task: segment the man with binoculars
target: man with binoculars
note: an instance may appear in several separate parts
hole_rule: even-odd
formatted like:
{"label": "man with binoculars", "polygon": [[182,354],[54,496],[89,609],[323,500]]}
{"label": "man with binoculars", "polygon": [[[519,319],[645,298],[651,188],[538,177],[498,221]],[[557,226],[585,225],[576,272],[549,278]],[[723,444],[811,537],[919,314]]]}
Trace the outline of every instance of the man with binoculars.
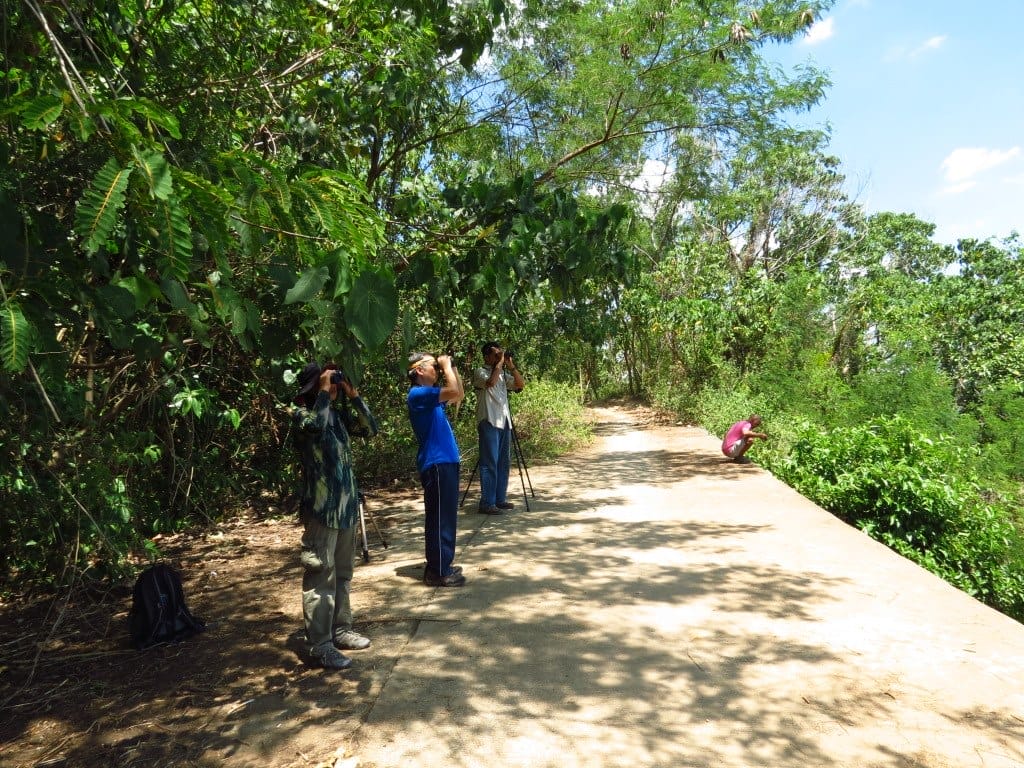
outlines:
{"label": "man with binoculars", "polygon": [[[301,561],[303,566],[302,603],[307,648],[312,660],[325,668],[339,670],[348,668],[352,662],[340,650],[358,650],[369,646],[370,640],[354,630],[350,597],[358,506],[358,495],[349,436],[373,437],[379,426],[353,384],[335,364],[309,362],[296,377],[300,388],[294,399],[293,433],[301,464],[300,512],[304,528],[301,541]],[[341,407],[332,407],[340,399]]]}
{"label": "man with binoculars", "polygon": [[437,587],[460,587],[467,581],[461,567],[453,564],[457,529],[460,455],[454,434],[445,412],[448,402],[457,405],[464,397],[464,386],[450,355],[435,356],[421,352],[410,354],[407,378],[410,385],[407,402],[410,422],[418,442],[417,465],[423,490],[424,506],[424,531],[426,566],[424,573],[424,584]]}
{"label": "man with binoculars", "polygon": [[478,511],[485,514],[499,514],[514,507],[507,499],[507,490],[510,467],[511,420],[508,402],[508,391],[521,392],[525,386],[524,378],[518,369],[512,352],[504,350],[497,341],[488,341],[481,346],[485,365],[474,370],[473,382],[477,397],[476,416],[478,424],[479,448],[479,463],[481,494]]}

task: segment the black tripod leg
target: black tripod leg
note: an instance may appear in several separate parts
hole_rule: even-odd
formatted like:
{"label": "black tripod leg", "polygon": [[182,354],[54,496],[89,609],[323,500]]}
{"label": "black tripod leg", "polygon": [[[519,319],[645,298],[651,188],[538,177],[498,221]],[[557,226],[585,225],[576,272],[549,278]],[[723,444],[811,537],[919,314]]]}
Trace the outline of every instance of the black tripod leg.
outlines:
{"label": "black tripod leg", "polygon": [[370,561],[366,530],[364,501],[361,493],[358,497],[358,514],[359,532],[361,536],[361,544],[362,558],[365,564]]}
{"label": "black tripod leg", "polygon": [[[517,460],[520,464],[520,474],[525,473],[526,481],[529,486],[531,497],[535,498],[535,493],[529,476],[528,469],[522,450],[520,441],[517,433],[513,427],[512,431],[513,437],[513,442],[517,456]],[[525,487],[524,494],[525,496]]]}
{"label": "black tripod leg", "polygon": [[[529,501],[526,491],[526,485],[524,481],[524,475],[525,461],[523,457],[517,434],[515,429],[514,422],[510,422],[511,444],[512,451],[515,455],[523,494],[526,511],[530,511]],[[528,481],[528,472],[525,477]],[[532,494],[532,482],[530,488]]]}
{"label": "black tripod leg", "polygon": [[[375,530],[376,534],[384,549],[388,549],[388,544],[378,524],[375,516],[372,510],[366,505],[365,496],[359,491],[360,507],[361,511],[368,517]],[[365,520],[364,522],[364,546],[365,544]]]}
{"label": "black tripod leg", "polygon": [[474,476],[476,475],[479,465],[479,455],[468,480],[467,485],[461,499],[459,506],[462,507],[465,501],[472,484]]}

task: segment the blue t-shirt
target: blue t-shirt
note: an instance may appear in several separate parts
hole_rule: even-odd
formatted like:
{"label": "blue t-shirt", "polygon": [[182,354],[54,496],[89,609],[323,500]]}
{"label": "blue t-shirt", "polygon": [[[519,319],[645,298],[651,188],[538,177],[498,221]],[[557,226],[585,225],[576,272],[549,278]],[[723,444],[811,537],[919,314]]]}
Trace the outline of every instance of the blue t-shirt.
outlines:
{"label": "blue t-shirt", "polygon": [[407,400],[410,421],[419,444],[417,455],[417,466],[420,473],[433,465],[443,463],[460,463],[460,455],[453,431],[445,413],[445,404],[439,400],[440,387],[412,386],[409,392]]}

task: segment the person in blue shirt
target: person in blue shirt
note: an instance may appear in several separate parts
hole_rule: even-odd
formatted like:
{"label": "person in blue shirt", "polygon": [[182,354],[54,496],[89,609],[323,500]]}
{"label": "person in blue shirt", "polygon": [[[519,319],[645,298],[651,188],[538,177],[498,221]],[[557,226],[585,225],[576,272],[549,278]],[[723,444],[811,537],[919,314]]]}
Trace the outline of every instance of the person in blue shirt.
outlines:
{"label": "person in blue shirt", "polygon": [[339,651],[368,648],[370,640],[353,629],[350,595],[358,511],[358,493],[349,436],[371,437],[379,431],[376,421],[354,386],[335,365],[309,362],[298,375],[299,393],[294,397],[293,434],[302,469],[299,510],[304,527],[301,543],[301,560],[304,570],[302,585],[302,604],[307,647],[312,661],[328,669],[347,669],[353,662]]}
{"label": "person in blue shirt", "polygon": [[[407,401],[410,423],[418,441],[417,464],[423,490],[425,518],[424,527],[426,566],[423,581],[430,586],[456,587],[466,583],[461,567],[453,565],[457,527],[460,457],[458,446],[445,410],[447,403],[459,404],[464,398],[464,387],[449,355],[436,356],[418,352],[410,355],[407,376],[410,386]],[[437,385],[443,372],[444,386]]]}

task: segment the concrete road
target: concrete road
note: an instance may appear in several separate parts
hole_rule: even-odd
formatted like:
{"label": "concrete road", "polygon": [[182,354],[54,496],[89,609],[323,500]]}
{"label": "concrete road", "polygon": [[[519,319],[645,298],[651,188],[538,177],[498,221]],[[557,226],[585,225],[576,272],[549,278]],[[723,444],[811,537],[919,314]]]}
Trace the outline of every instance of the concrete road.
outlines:
{"label": "concrete road", "polygon": [[429,589],[416,581],[422,564],[419,539],[358,571],[354,596],[368,627],[402,627],[396,663],[387,666],[365,691],[374,695],[349,749],[361,768],[431,766],[476,768],[749,767],[796,768],[1007,768],[1024,766],[1024,626],[991,610],[834,518],[754,465],[732,465],[718,453],[718,438],[689,427],[639,427],[627,411],[607,409],[594,447],[552,467],[529,469],[536,497],[501,518],[478,515],[472,492],[461,516],[458,555],[469,581],[462,589]]}

